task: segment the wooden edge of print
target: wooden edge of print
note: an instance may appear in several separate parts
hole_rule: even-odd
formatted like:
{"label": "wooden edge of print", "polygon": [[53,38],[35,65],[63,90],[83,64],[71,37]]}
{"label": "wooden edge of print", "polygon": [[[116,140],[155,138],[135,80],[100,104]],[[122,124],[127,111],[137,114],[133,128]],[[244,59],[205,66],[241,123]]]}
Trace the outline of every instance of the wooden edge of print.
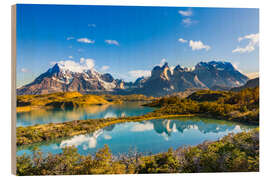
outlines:
{"label": "wooden edge of print", "polygon": [[12,5],[11,8],[11,53],[11,98],[11,134],[11,170],[12,174],[16,175],[16,5]]}

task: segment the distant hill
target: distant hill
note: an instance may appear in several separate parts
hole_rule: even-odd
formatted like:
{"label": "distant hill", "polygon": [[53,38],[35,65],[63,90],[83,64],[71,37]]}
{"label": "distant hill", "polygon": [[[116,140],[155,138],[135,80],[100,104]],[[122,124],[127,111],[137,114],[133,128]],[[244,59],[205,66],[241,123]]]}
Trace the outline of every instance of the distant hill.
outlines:
{"label": "distant hill", "polygon": [[83,95],[77,92],[67,92],[63,93],[62,92],[58,93],[54,93],[42,95],[22,95],[17,97],[17,106],[17,110],[23,111],[27,108],[28,110],[33,109],[41,107],[45,107],[50,108],[50,107],[57,108],[72,108],[90,105],[96,105],[107,104],[111,103],[109,102],[104,98],[96,95]]}
{"label": "distant hill", "polygon": [[219,91],[228,91],[232,88],[231,87],[219,86],[220,85],[215,85],[209,89],[212,89],[210,90]]}
{"label": "distant hill", "polygon": [[259,78],[254,78],[256,79],[252,79],[248,81],[247,82],[245,85],[238,87],[232,88],[231,91],[233,91],[237,92],[247,88],[253,88],[259,86]]}
{"label": "distant hill", "polygon": [[180,99],[185,98],[189,96],[195,92],[203,90],[207,90],[205,89],[193,88],[189,88],[191,89],[188,89],[184,91],[170,94],[169,96],[168,94],[168,98],[170,96],[176,96],[180,98]]}

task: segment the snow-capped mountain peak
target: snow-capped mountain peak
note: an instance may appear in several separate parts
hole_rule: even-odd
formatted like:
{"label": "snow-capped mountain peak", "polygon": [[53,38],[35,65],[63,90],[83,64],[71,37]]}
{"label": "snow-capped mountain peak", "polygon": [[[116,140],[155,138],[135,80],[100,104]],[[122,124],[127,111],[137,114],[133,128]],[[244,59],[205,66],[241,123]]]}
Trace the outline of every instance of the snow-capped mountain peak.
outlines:
{"label": "snow-capped mountain peak", "polygon": [[211,88],[216,86],[227,87],[236,87],[245,84],[248,78],[238,70],[229,62],[220,61],[200,62],[193,68],[182,67],[178,65],[173,68],[169,67],[168,62],[161,66],[156,66],[152,69],[150,77],[145,78],[143,77],[138,79],[133,83],[131,82],[127,83],[122,80],[114,79],[111,74],[107,73],[104,74],[100,73],[94,69],[94,64],[89,60],[82,59],[84,60],[79,63],[73,61],[69,62],[59,62],[57,63],[47,71],[39,76],[32,82],[16,90],[18,94],[44,94],[58,92],[77,91],[83,93],[90,93],[94,91],[104,92],[105,91],[111,91],[120,92],[119,89],[127,89],[124,93],[129,93],[131,92],[157,96],[164,95],[185,90],[189,88]]}
{"label": "snow-capped mountain peak", "polygon": [[44,73],[39,76],[32,82],[22,87],[17,90],[18,94],[43,94],[56,92],[77,91],[83,93],[87,93],[90,91],[110,91],[114,89],[119,87],[117,82],[109,73],[103,74],[98,72],[92,67],[90,65],[78,66],[78,64],[70,63],[61,63],[61,61],[53,66]]}

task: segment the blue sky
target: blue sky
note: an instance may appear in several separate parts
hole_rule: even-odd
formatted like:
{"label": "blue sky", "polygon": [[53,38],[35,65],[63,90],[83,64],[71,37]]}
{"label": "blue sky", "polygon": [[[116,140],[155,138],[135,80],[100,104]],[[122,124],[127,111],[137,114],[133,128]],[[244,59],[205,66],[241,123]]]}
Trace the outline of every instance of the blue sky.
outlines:
{"label": "blue sky", "polygon": [[166,60],[171,67],[179,64],[190,68],[200,61],[222,60],[231,62],[243,72],[247,74],[259,71],[259,9],[203,8],[173,7],[155,7],[99,6],[27,5],[17,5],[17,87],[30,82],[39,75],[51,67],[53,63],[61,61],[63,63],[70,62],[77,66],[93,67],[100,72],[109,72],[116,78],[121,78],[127,81],[132,81],[141,75],[148,75],[154,66]]}

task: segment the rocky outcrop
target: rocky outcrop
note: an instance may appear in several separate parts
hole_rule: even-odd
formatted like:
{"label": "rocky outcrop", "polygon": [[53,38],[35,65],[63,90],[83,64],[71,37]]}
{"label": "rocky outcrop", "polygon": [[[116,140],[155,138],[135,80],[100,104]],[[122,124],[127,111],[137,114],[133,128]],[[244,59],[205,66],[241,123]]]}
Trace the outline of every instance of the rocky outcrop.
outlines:
{"label": "rocky outcrop", "polygon": [[231,87],[235,87],[240,86],[246,83],[249,78],[238,71],[230,62],[216,61],[213,61],[209,62],[202,62],[198,63],[195,67],[194,73],[197,74],[198,77],[200,81],[210,88],[214,86]]}
{"label": "rocky outcrop", "polygon": [[248,78],[237,70],[231,63],[227,62],[215,61],[209,62],[201,62],[197,64],[194,68],[185,68],[178,65],[172,70],[171,70],[167,62],[162,66],[158,66],[154,67],[149,78],[140,78],[135,81],[139,85],[140,91],[144,94],[155,96],[161,96],[171,94],[171,93],[182,92],[188,89],[194,88],[199,89],[212,89],[212,87],[226,87],[228,90],[232,87],[236,87],[245,84]]}

